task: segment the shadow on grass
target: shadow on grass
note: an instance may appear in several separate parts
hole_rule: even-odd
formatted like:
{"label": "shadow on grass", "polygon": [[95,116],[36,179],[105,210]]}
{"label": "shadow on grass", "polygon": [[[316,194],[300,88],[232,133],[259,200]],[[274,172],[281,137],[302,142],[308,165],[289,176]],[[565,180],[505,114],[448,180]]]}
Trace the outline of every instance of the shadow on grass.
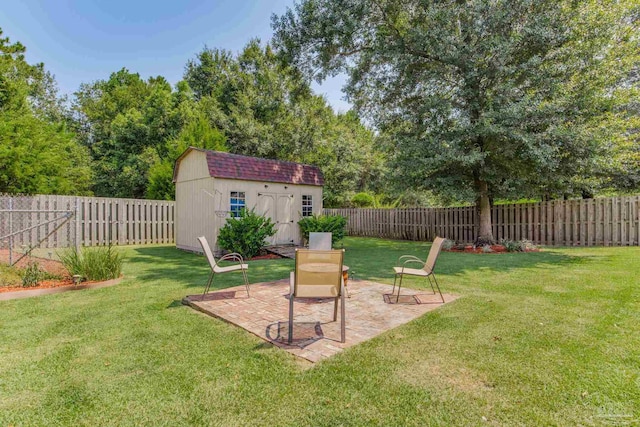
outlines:
{"label": "shadow on grass", "polygon": [[[205,258],[201,255],[180,250],[170,246],[132,247],[126,261],[128,273],[146,281],[170,281],[186,288],[204,288],[210,270]],[[603,256],[574,256],[552,248],[538,252],[522,253],[476,254],[442,252],[437,263],[436,272],[441,275],[458,275],[476,272],[507,272],[520,269],[543,268],[555,265],[573,266],[602,261]],[[368,238],[345,238],[343,243],[345,250],[345,264],[350,266],[350,273],[359,279],[393,281],[393,268],[401,255],[413,255],[425,260],[432,243]],[[249,261],[249,282],[255,283],[279,280],[287,277],[294,266],[293,260],[287,259]],[[217,290],[242,284],[241,275],[232,273],[216,276],[211,290]]]}
{"label": "shadow on grass", "polygon": [[[197,254],[180,250],[174,247],[166,246],[154,246],[131,249],[132,254],[126,257],[126,269],[138,278],[147,281],[169,281],[187,288],[204,288],[208,279],[210,268],[204,256]],[[287,277],[293,265],[293,261],[286,259],[266,260],[249,261],[249,283],[256,283],[281,279]],[[217,274],[211,288],[212,291],[242,284],[242,277],[239,273]]]}
{"label": "shadow on grass", "polygon": [[[517,253],[500,253],[478,254],[447,252],[442,252],[437,260],[436,273],[443,275],[458,275],[476,271],[507,272],[520,269],[543,268],[553,265],[563,265],[572,266],[602,261],[602,256],[575,256],[564,253],[555,249],[549,248],[539,252]],[[423,260],[427,257],[431,244],[430,242],[422,242],[391,240],[372,238],[345,238],[345,263],[350,266],[350,271],[359,278],[368,279],[378,278],[392,281],[394,276],[392,267],[396,265],[398,258],[403,255],[413,255]]]}

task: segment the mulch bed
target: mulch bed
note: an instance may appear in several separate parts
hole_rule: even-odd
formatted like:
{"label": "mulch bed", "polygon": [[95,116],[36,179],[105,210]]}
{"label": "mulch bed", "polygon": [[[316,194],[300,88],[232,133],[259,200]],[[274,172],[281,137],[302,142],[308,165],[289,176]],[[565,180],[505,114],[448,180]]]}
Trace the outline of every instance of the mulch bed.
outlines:
{"label": "mulch bed", "polygon": [[[56,260],[29,256],[25,256],[17,262],[14,266],[20,269],[26,268],[30,263],[34,262],[38,264],[41,270],[45,271],[50,274],[61,277],[60,279],[44,280],[38,283],[38,286],[29,287],[15,286],[8,286],[0,287],[0,293],[22,291],[27,291],[37,289],[47,289],[65,286],[73,285],[73,281],[64,267],[62,263]],[[9,253],[8,249],[0,249],[0,263],[9,264]],[[14,262],[23,255],[19,253],[14,253],[13,258]],[[84,284],[89,282],[82,282]]]}
{"label": "mulch bed", "polygon": [[269,253],[262,255],[258,255],[254,257],[253,257],[249,260],[262,260],[279,259],[283,258],[283,257],[273,253]]}
{"label": "mulch bed", "polygon": [[[485,254],[491,254],[508,253],[505,247],[501,245],[490,245],[491,252],[484,252],[482,247],[475,247],[471,245],[468,245],[463,248],[455,247],[445,250],[444,248],[443,251],[450,252],[464,253]],[[539,249],[528,249],[524,252],[539,252]]]}

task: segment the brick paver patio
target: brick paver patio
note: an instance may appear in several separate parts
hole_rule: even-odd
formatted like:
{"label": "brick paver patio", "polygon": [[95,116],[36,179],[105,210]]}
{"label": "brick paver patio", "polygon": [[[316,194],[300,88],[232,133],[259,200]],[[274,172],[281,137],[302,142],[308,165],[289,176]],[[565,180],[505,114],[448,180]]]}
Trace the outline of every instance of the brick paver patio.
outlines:
{"label": "brick paver patio", "polygon": [[[403,294],[396,305],[394,296],[389,302],[389,295],[393,286],[362,280],[350,280],[348,286],[350,298],[346,298],[346,343],[340,343],[340,317],[333,323],[333,300],[296,299],[294,309],[294,339],[291,345],[287,344],[288,328],[288,304],[289,284],[288,279],[274,282],[251,284],[251,295],[248,299],[243,285],[210,293],[201,301],[202,295],[191,295],[184,298],[183,303],[212,316],[222,319],[245,329],[265,340],[299,357],[315,362],[331,356],[346,348],[372,338],[383,332],[408,322],[443,305],[438,295],[434,295],[427,291],[418,292],[411,289],[403,288]],[[443,294],[447,303],[457,298],[453,295]]]}

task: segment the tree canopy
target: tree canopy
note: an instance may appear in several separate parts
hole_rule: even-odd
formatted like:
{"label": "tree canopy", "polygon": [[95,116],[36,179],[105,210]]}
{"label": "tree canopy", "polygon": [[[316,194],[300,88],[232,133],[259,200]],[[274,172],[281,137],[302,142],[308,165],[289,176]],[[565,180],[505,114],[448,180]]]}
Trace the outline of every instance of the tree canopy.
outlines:
{"label": "tree canopy", "polygon": [[410,188],[428,189],[453,198],[475,200],[479,211],[479,243],[492,241],[490,206],[494,198],[570,194],[583,191],[602,166],[602,161],[625,137],[623,105],[635,89],[618,84],[638,61],[637,21],[634,17],[634,2],[512,1],[455,1],[437,2],[386,0],[304,0],[280,17],[274,15],[275,45],[290,61],[308,76],[320,79],[344,71],[350,77],[345,90],[360,112],[369,117],[382,133],[390,135],[394,147],[392,159],[398,179]]}
{"label": "tree canopy", "polygon": [[92,176],[89,164],[90,159],[85,149],[77,143],[74,133],[69,130],[67,124],[67,114],[57,96],[55,81],[51,75],[44,70],[43,64],[28,64],[24,57],[25,47],[19,43],[11,43],[9,39],[0,37],[0,192],[22,193],[75,194],[86,194],[89,190]]}

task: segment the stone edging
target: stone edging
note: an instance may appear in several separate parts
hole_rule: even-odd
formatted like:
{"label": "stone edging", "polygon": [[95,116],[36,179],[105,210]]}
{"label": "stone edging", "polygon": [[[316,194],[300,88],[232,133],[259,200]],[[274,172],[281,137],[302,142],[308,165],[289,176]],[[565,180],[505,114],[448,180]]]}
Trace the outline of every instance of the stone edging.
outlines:
{"label": "stone edging", "polygon": [[74,285],[68,285],[51,288],[38,289],[17,291],[0,293],[0,301],[20,299],[45,295],[85,289],[93,289],[113,286],[118,284],[123,280],[123,276],[119,278],[105,281],[86,284]]}

